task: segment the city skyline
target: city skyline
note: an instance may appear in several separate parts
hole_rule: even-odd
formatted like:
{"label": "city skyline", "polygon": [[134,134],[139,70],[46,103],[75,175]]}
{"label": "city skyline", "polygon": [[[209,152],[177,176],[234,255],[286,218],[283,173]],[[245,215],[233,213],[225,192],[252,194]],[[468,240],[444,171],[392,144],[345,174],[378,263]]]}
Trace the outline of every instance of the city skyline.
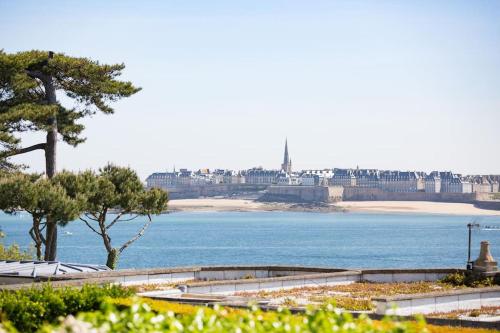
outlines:
{"label": "city skyline", "polygon": [[288,138],[285,138],[284,151],[281,165],[278,167],[271,167],[267,168],[260,165],[255,165],[248,167],[239,169],[235,169],[220,167],[211,168],[206,166],[190,168],[186,168],[182,166],[177,166],[174,164],[171,169],[156,170],[152,173],[163,172],[178,172],[182,170],[188,170],[192,172],[205,171],[214,172],[219,170],[234,171],[247,171],[253,169],[258,169],[280,171],[288,174],[292,173],[301,173],[307,171],[333,170],[337,169],[346,170],[366,170],[400,172],[422,172],[429,174],[436,172],[448,172],[464,176],[487,176],[489,175],[500,176],[500,172],[493,174],[482,174],[478,173],[472,174],[462,174],[451,169],[449,170],[439,170],[435,169],[429,170],[405,169],[407,170],[393,168],[385,169],[365,167],[360,167],[359,165],[346,167],[342,166],[340,167],[336,166],[320,167],[304,169],[292,169],[292,160],[289,152],[288,143]]}
{"label": "city skyline", "polygon": [[[56,1],[41,4],[34,1],[16,2],[0,1],[0,29],[10,32],[0,37],[4,51],[10,53],[31,49],[52,50],[73,56],[88,57],[104,63],[125,63],[124,78],[144,89],[136,95],[115,104],[115,115],[99,115],[84,121],[87,141],[76,148],[61,143],[58,154],[58,169],[79,170],[102,167],[109,161],[134,168],[143,179],[152,172],[170,167],[247,169],[256,166],[276,169],[281,163],[284,137],[288,137],[294,169],[345,167],[403,170],[450,170],[463,174],[499,174],[500,156],[496,151],[499,142],[500,74],[500,4],[486,1],[470,2],[460,1],[401,3],[386,1],[378,2],[318,1],[311,5],[296,1],[250,4],[223,1],[212,4],[201,2],[180,3],[153,1],[121,3],[90,1],[81,4]],[[35,152],[12,160],[30,165],[32,171],[44,171],[43,153]],[[24,136],[26,145],[38,142],[39,136]]]}

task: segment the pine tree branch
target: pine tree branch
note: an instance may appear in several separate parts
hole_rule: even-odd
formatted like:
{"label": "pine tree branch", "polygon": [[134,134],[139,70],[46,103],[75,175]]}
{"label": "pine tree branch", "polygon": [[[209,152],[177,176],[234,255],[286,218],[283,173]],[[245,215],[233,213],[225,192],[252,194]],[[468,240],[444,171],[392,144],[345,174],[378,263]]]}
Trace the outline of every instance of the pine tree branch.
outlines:
{"label": "pine tree branch", "polygon": [[120,217],[121,217],[126,213],[119,213],[115,219],[110,223],[106,226],[106,230],[107,230],[112,227],[115,223],[119,221],[122,222],[132,221],[141,215],[138,214],[131,218],[127,219],[121,219],[120,221]]}
{"label": "pine tree branch", "polygon": [[120,213],[118,214],[117,214],[116,218],[105,227],[106,231],[107,230],[113,226],[119,219],[124,213]]}
{"label": "pine tree branch", "polygon": [[40,143],[24,148],[11,150],[11,151],[4,152],[0,154],[0,158],[4,158],[22,154],[30,152],[36,150],[40,149],[41,150],[45,150],[46,144],[47,143]]}
{"label": "pine tree branch", "polygon": [[81,220],[93,231],[102,237],[102,234],[100,233],[90,225],[90,223],[84,219],[80,217],[80,221]]}
{"label": "pine tree branch", "polygon": [[149,220],[142,228],[135,237],[134,237],[122,245],[122,246],[119,250],[120,255],[129,245],[130,245],[142,236],[144,236],[143,235],[145,231],[149,226],[152,222],[151,216],[149,214],[147,215]]}

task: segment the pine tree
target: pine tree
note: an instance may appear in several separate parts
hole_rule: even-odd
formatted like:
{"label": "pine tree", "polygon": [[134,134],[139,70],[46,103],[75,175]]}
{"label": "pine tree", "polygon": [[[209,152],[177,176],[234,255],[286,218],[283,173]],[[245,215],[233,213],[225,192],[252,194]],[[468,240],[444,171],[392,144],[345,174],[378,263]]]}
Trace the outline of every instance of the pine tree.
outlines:
{"label": "pine tree", "polygon": [[[0,50],[0,169],[10,169],[14,167],[9,161],[8,157],[43,149],[45,156],[46,177],[51,178],[56,174],[56,154],[57,142],[59,138],[68,144],[76,146],[86,140],[81,136],[84,127],[78,120],[94,115],[97,111],[112,115],[113,111],[109,104],[124,97],[128,97],[140,90],[128,82],[116,80],[126,66],[122,64],[107,65],[85,58],[70,57],[64,54],[34,50],[12,54],[8,54]],[[57,255],[57,223],[48,217],[46,231],[45,260],[55,260]],[[25,132],[46,132],[46,141],[27,147],[22,147],[19,134]],[[70,107],[64,106],[57,99],[57,92],[64,93],[74,104]]]}
{"label": "pine tree", "polygon": [[[160,214],[167,209],[168,196],[165,191],[158,189],[146,190],[135,171],[128,168],[119,167],[112,165],[108,165],[99,170],[97,174],[91,171],[87,171],[77,174],[66,172],[61,172],[54,177],[54,181],[65,189],[68,195],[78,201],[83,200],[83,214],[79,217],[91,230],[102,238],[104,246],[107,252],[107,260],[106,265],[112,269],[116,268],[120,254],[134,242],[141,237],[152,222],[151,215]],[[110,228],[135,219],[140,216],[146,216],[147,220],[137,232],[130,239],[119,246],[113,245],[110,235]]]}

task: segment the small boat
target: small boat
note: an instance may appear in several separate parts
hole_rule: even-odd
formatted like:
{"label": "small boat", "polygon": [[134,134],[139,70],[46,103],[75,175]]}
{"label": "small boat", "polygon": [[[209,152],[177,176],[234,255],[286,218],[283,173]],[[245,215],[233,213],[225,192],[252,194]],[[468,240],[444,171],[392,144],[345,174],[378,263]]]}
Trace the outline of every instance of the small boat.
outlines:
{"label": "small boat", "polygon": [[73,235],[73,233],[69,231],[64,231],[64,233],[62,234],[69,236]]}

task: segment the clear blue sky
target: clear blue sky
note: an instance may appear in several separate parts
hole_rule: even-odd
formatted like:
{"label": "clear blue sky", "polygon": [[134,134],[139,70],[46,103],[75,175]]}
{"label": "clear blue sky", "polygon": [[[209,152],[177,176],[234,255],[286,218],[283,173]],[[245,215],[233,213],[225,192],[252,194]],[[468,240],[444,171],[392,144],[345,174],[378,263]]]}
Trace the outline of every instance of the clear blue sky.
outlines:
{"label": "clear blue sky", "polygon": [[[278,168],[281,162],[285,137],[289,140],[290,153],[295,169],[333,167],[366,167],[390,169],[451,170],[464,173],[500,173],[500,1],[141,1],[18,1],[0,0],[0,46],[7,52],[35,49],[52,50],[76,56],[84,56],[110,63],[125,62],[125,77],[143,88],[140,93],[115,105],[116,115],[94,117],[85,122],[88,141],[77,148],[60,145],[59,167],[75,170],[99,167],[110,161],[137,169],[142,177],[154,171],[182,167],[197,169],[202,167],[242,169],[260,165],[267,168]],[[43,155],[37,152],[16,159],[31,165],[33,170],[43,170]],[[37,142],[37,137],[28,136],[25,143]]]}

